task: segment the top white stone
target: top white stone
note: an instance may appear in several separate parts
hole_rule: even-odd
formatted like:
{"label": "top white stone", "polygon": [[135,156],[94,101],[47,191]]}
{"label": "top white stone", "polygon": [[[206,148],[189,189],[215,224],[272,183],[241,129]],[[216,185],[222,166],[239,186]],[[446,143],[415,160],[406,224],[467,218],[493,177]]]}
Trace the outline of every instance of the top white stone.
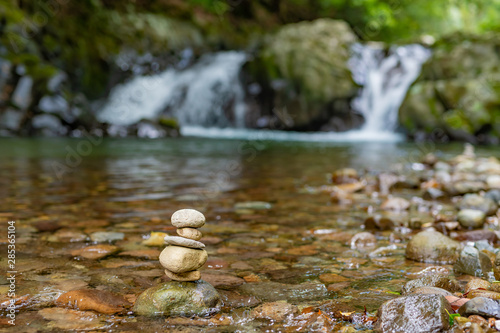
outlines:
{"label": "top white stone", "polygon": [[194,228],[198,228],[202,227],[205,223],[205,216],[200,212],[196,210],[192,209],[184,209],[176,211],[172,216],[171,221],[172,225],[178,228],[190,227]]}

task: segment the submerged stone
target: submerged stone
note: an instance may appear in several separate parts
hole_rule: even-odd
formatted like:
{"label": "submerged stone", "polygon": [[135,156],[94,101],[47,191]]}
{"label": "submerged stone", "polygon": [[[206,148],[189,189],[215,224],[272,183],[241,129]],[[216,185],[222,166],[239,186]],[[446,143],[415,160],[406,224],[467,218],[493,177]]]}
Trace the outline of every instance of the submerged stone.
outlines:
{"label": "submerged stone", "polygon": [[286,284],[274,282],[263,282],[259,283],[249,283],[241,285],[239,288],[243,293],[254,296],[264,301],[270,302],[282,300],[286,300],[290,302],[299,302],[317,300],[321,300],[328,296],[328,290],[323,284],[319,283]]}
{"label": "submerged stone", "polygon": [[415,333],[420,332],[424,333],[435,332],[441,332],[449,328],[449,314],[454,312],[445,297],[440,295],[419,294],[408,296],[400,297],[387,301],[381,305],[378,311],[378,320],[375,327],[376,331],[383,332],[411,332]]}
{"label": "submerged stone", "polygon": [[433,230],[420,232],[416,235],[408,242],[406,250],[406,257],[409,259],[422,262],[446,264],[454,263],[458,258],[458,251],[460,247],[459,243],[440,233]]}
{"label": "submerged stone", "polygon": [[215,288],[208,283],[202,280],[192,282],[170,281],[148,289],[139,296],[134,306],[134,312],[139,315],[148,316],[206,316],[218,312],[222,304],[221,298]]}

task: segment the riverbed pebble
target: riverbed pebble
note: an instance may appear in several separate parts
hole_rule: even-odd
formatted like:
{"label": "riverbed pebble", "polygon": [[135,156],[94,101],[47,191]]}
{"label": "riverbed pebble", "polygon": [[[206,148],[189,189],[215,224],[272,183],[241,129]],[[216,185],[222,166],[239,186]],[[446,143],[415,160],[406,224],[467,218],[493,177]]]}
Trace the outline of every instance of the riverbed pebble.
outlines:
{"label": "riverbed pebble", "polygon": [[468,209],[478,210],[482,212],[486,215],[491,215],[495,213],[497,209],[497,205],[492,199],[488,197],[475,194],[466,194],[462,199],[459,204],[459,208],[463,210]]}
{"label": "riverbed pebble", "polygon": [[461,209],[457,215],[457,219],[461,226],[465,228],[479,228],[483,226],[485,218],[485,213],[479,210],[473,209]]}
{"label": "riverbed pebble", "polygon": [[440,233],[434,230],[429,230],[418,233],[408,242],[406,250],[406,257],[409,259],[422,262],[431,263],[447,264],[454,263],[458,258],[458,249],[461,247],[459,243]]}

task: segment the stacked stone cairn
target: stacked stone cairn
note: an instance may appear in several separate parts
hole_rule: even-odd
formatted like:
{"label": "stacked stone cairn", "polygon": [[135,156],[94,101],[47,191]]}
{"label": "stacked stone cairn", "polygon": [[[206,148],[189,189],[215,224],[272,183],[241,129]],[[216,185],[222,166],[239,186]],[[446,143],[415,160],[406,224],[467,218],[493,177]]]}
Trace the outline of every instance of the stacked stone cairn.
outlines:
{"label": "stacked stone cairn", "polygon": [[149,288],[139,295],[134,305],[134,312],[139,315],[150,316],[206,316],[220,311],[222,304],[220,295],[211,284],[200,279],[201,275],[199,269],[207,262],[208,254],[204,249],[205,245],[199,241],[203,234],[197,229],[205,225],[205,218],[203,214],[193,209],[182,209],[174,213],[171,218],[171,222],[177,229],[178,236],[166,236],[165,241],[168,245],[160,255],[160,263],[165,269],[165,273],[172,281],[165,282],[153,287]]}
{"label": "stacked stone cairn", "polygon": [[191,209],[184,209],[176,211],[172,216],[171,221],[172,225],[176,227],[178,236],[165,236],[165,243],[169,245],[161,252],[159,259],[161,264],[165,269],[165,274],[171,279],[177,281],[196,281],[201,278],[201,274],[199,270],[207,261],[208,255],[204,249],[205,245],[199,241],[202,237],[202,233],[197,229],[205,225],[205,216],[198,211]]}

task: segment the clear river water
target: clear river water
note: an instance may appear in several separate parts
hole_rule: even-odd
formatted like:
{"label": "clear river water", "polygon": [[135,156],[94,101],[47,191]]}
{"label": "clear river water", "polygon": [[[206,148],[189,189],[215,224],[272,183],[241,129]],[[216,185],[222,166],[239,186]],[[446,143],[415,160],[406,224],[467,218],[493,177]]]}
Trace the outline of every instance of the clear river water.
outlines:
{"label": "clear river water", "polygon": [[[385,197],[375,191],[359,194],[346,201],[333,200],[327,187],[332,185],[330,174],[340,168],[353,168],[368,178],[389,170],[415,178],[422,167],[421,158],[430,152],[444,158],[462,152],[462,144],[433,145],[398,142],[320,143],[222,140],[191,138],[149,140],[133,139],[0,139],[0,182],[0,257],[3,268],[6,264],[7,243],[7,221],[16,221],[16,267],[17,327],[8,327],[0,314],[0,331],[28,332],[74,329],[119,331],[248,332],[311,331],[311,319],[319,330],[371,329],[370,318],[384,301],[396,296],[404,283],[430,265],[405,260],[404,245],[412,231],[404,226],[410,218],[420,216],[418,210],[391,214],[379,212],[379,204]],[[172,213],[180,208],[193,208],[202,211],[208,219],[202,230],[210,259],[202,269],[202,278],[214,285],[224,298],[224,306],[220,314],[208,319],[162,318],[151,319],[134,316],[128,309],[118,314],[42,312],[53,307],[56,297],[69,290],[89,288],[109,291],[122,295],[132,303],[143,290],[167,280],[157,260],[162,247],[147,246],[142,243],[152,232],[176,233],[169,220]],[[364,231],[365,219],[376,213],[385,214],[401,227],[373,232],[377,241],[375,246],[367,251],[352,246],[350,242],[354,234]],[[112,254],[100,259],[84,259],[73,253],[95,242],[88,237],[99,231],[124,233],[124,238],[112,242],[118,249]],[[293,314],[277,320],[262,319],[252,311],[261,303],[284,300],[294,306]],[[392,194],[409,199],[421,196],[421,189],[395,188]],[[8,281],[0,276],[1,303],[4,310]],[[495,148],[476,148],[479,156],[500,156]],[[374,249],[391,245],[389,255],[369,256]]]}

